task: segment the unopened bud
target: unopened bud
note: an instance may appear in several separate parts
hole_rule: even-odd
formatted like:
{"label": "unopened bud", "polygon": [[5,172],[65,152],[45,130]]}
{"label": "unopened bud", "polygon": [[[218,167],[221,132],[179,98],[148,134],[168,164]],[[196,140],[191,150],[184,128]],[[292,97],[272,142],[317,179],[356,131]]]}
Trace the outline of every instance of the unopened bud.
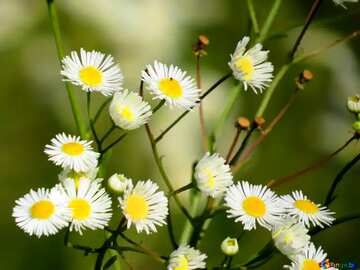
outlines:
{"label": "unopened bud", "polygon": [[122,174],[113,174],[108,180],[108,186],[110,190],[116,194],[120,194],[124,192],[132,183],[131,179],[127,178]]}
{"label": "unopened bud", "polygon": [[256,117],[254,121],[257,127],[261,127],[264,126],[265,122],[266,122],[264,118],[262,117]]}
{"label": "unopened bud", "polygon": [[250,126],[250,122],[248,118],[244,117],[240,117],[237,121],[235,125],[241,129],[248,129]]}
{"label": "unopened bud", "polygon": [[203,45],[206,46],[209,44],[209,40],[207,36],[203,35],[200,35],[198,38],[198,42]]}
{"label": "unopened bud", "polygon": [[299,76],[297,80],[296,79],[297,90],[301,90],[305,88],[304,87],[305,83],[306,83],[313,79],[313,74],[312,72],[308,70],[304,70]]}
{"label": "unopened bud", "polygon": [[193,53],[198,56],[203,56],[207,54],[206,50],[205,49],[208,44],[209,44],[209,40],[207,36],[203,35],[200,35],[198,38],[197,43],[195,43],[192,47]]}
{"label": "unopened bud", "polygon": [[232,238],[228,237],[221,243],[221,249],[224,254],[228,256],[233,256],[238,253],[239,247],[238,248],[238,243],[236,238]]}
{"label": "unopened bud", "polygon": [[355,96],[348,97],[347,103],[347,107],[350,112],[356,113],[360,113],[360,96],[358,95],[353,95]]}
{"label": "unopened bud", "polygon": [[357,121],[353,123],[352,126],[355,132],[360,134],[360,121]]}

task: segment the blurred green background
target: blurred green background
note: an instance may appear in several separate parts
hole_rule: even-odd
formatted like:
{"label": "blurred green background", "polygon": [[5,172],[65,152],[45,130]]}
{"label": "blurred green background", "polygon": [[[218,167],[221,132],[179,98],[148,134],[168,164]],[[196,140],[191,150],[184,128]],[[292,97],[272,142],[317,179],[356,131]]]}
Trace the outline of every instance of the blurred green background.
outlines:
{"label": "blurred green background", "polygon": [[[45,145],[58,132],[76,133],[66,93],[60,76],[54,41],[48,19],[46,1],[0,0],[0,79],[1,166],[0,175],[2,186],[0,190],[1,209],[0,224],[1,228],[0,269],[93,269],[94,256],[83,257],[81,252],[65,248],[63,242],[64,231],[52,237],[38,239],[30,237],[17,228],[11,215],[15,200],[33,188],[50,187],[57,183],[58,168],[49,163],[43,151]],[[98,50],[112,54],[119,63],[125,76],[125,87],[135,91],[138,87],[140,70],[155,59],[168,63],[176,63],[194,75],[194,58],[190,48],[200,33],[209,36],[208,56],[202,60],[204,89],[228,72],[227,62],[237,43],[247,32],[249,27],[245,0],[200,1],[188,0],[177,1],[161,0],[146,1],[112,0],[105,1],[89,0],[64,0],[57,3],[66,53],[81,48]],[[294,79],[305,67],[314,73],[314,79],[300,95],[286,116],[256,152],[252,158],[236,177],[256,183],[265,183],[270,179],[288,174],[332,152],[351,135],[352,116],[346,111],[346,97],[359,92],[360,56],[360,40],[354,40],[330,50],[318,57],[293,68],[277,88],[265,117],[270,120],[286,101],[294,87]],[[202,156],[197,113],[193,112],[160,143],[160,151],[175,187],[179,187],[189,182],[191,163]],[[360,4],[349,5],[347,10],[334,5],[331,0],[325,0],[299,51],[309,51],[326,45],[360,28]],[[148,141],[143,129],[138,129],[115,149],[107,174],[121,172],[137,180],[150,178],[162,183],[152,158]],[[296,1],[284,1],[271,33],[287,30],[284,37],[266,41],[264,46],[270,50],[270,59],[277,69],[286,60],[287,54],[299,32],[312,0]],[[360,149],[356,141],[323,168],[280,187],[276,190],[280,195],[300,188],[315,201],[322,202],[335,175]],[[360,239],[360,220],[332,228],[314,237],[314,242],[324,248],[335,262],[360,261],[359,245]],[[220,214],[211,224],[208,234],[200,244],[200,249],[208,254],[210,266],[220,261],[221,255],[219,245],[225,236],[236,236],[242,227]],[[359,193],[359,166],[355,166],[337,190],[338,198],[331,207],[339,217],[360,212]],[[249,91],[239,97],[235,110],[218,139],[218,151],[224,154],[233,135],[232,122],[240,115],[252,117],[262,97]],[[234,81],[230,80],[205,100],[206,123],[209,131],[222,110]],[[240,245],[240,251],[236,261],[243,261],[265,244],[270,236],[262,229],[246,234]],[[131,235],[165,256],[172,252],[165,228],[161,228],[158,234],[136,236],[131,228]],[[182,111],[163,109],[151,122],[156,134]],[[165,269],[150,258],[139,255],[129,255],[129,262],[137,269]],[[100,245],[103,236],[101,232],[88,232],[81,238],[72,234],[74,240],[84,244]],[[260,24],[264,20],[273,1],[254,0]],[[271,261],[259,269],[278,269],[288,261],[278,253]],[[176,235],[180,234],[184,220],[173,204]],[[98,127],[102,133],[110,125],[106,115]],[[75,89],[84,110],[85,92]],[[105,99],[96,94],[96,107]],[[182,198],[187,202],[187,194]]]}

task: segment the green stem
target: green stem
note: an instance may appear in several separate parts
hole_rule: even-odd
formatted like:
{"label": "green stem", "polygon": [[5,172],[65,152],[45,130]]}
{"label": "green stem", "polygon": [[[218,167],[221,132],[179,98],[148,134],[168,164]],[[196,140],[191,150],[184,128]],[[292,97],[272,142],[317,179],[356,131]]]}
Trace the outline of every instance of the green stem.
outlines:
{"label": "green stem", "polygon": [[[59,22],[55,5],[54,4],[54,0],[47,0],[48,10],[50,20],[55,40],[58,58],[61,66],[61,62],[64,56],[64,52],[62,44]],[[86,138],[87,132],[86,126],[84,124],[76,98],[70,83],[65,81],[65,87],[67,92],[71,107],[73,116],[79,133],[82,138]]]}
{"label": "green stem", "polygon": [[270,86],[266,91],[261,102],[257,111],[255,117],[259,117],[263,116],[264,113],[275,90],[278,85],[289,69],[291,65],[292,64],[284,64],[275,76]]}
{"label": "green stem", "polygon": [[112,98],[112,97],[108,98],[102,103],[102,104],[98,110],[93,120],[94,124],[96,123],[98,119],[101,115],[101,114],[107,105],[107,104],[111,102]]}
{"label": "green stem", "polygon": [[261,43],[262,42],[267,38],[268,33],[277,14],[282,3],[282,0],[275,0],[273,5],[265,22],[261,29],[258,40],[257,41]]}
{"label": "green stem", "polygon": [[254,7],[253,0],[247,0],[247,5],[250,17],[252,24],[253,29],[256,36],[259,34],[259,25],[256,17],[256,13]]}

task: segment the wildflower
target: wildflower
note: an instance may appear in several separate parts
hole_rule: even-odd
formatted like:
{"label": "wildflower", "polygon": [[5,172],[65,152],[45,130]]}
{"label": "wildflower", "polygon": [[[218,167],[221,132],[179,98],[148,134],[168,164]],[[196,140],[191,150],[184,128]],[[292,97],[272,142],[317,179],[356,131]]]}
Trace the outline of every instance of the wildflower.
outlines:
{"label": "wildflower", "polygon": [[201,253],[200,251],[188,246],[180,246],[179,248],[174,251],[170,254],[169,263],[167,269],[170,270],[183,270],[202,269],[206,268],[206,265],[205,260],[207,257],[206,255]]}
{"label": "wildflower", "polygon": [[286,268],[290,270],[321,270],[321,263],[323,262],[327,255],[322,249],[320,246],[317,250],[312,242],[303,250],[303,253],[298,255],[295,259],[290,266],[287,266],[283,267]]}
{"label": "wildflower", "polygon": [[132,181],[131,179],[126,177],[122,174],[113,174],[108,180],[108,186],[110,190],[116,194],[120,194],[126,191],[127,189],[132,187]]}
{"label": "wildflower", "polygon": [[239,248],[238,246],[238,242],[236,238],[232,238],[228,237],[226,239],[225,238],[221,244],[221,249],[224,254],[228,256],[233,256],[238,253]]}

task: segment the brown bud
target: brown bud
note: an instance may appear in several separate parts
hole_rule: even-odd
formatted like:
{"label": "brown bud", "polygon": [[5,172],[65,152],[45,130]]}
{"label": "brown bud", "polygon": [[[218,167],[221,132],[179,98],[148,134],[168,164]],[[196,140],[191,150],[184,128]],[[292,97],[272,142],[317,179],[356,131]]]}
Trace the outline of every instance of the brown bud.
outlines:
{"label": "brown bud", "polygon": [[313,79],[313,75],[311,71],[307,70],[304,70],[302,73],[302,77],[305,81],[309,81]]}
{"label": "brown bud", "polygon": [[209,40],[207,36],[203,35],[200,35],[198,38],[198,43],[203,45],[206,46],[209,44]]}
{"label": "brown bud", "polygon": [[264,118],[260,116],[261,117],[256,117],[254,121],[257,127],[262,127],[265,123],[266,122]]}
{"label": "brown bud", "polygon": [[199,57],[206,55],[207,53],[205,49],[206,47],[209,43],[209,39],[205,35],[201,35],[199,36],[197,41],[192,47],[193,53],[197,56],[201,56]]}
{"label": "brown bud", "polygon": [[248,129],[250,126],[250,122],[248,118],[244,117],[239,117],[239,118],[236,123],[236,126],[240,128],[241,129]]}

